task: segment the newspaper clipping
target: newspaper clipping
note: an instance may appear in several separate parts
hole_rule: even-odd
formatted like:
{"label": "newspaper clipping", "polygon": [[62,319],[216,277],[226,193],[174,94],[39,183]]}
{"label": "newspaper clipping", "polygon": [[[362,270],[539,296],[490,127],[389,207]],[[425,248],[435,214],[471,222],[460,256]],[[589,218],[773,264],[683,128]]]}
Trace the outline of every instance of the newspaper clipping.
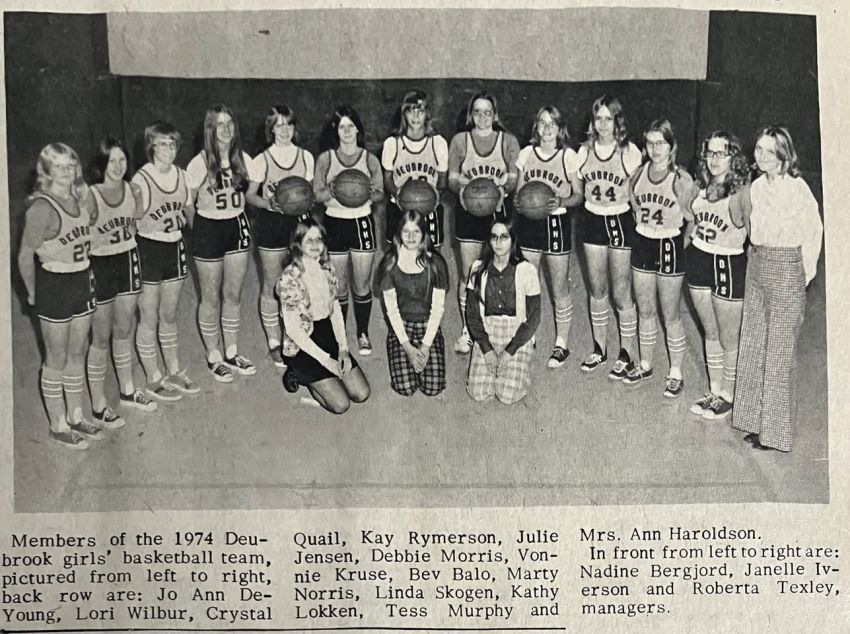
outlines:
{"label": "newspaper clipping", "polygon": [[844,311],[845,164],[846,8],[837,2],[642,3],[490,2],[175,2],[2,2],[4,109],[0,186],[8,211],[0,239],[8,247],[0,282],[4,403],[0,513],[0,632],[453,632],[842,632],[850,629],[846,565],[848,513]]}

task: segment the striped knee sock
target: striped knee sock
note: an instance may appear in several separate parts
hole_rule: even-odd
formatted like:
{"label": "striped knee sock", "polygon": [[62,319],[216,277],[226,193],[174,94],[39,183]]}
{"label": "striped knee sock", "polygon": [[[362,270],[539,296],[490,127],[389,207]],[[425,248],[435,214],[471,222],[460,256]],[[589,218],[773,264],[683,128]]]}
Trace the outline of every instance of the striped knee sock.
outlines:
{"label": "striped knee sock", "polygon": [[98,412],[102,411],[106,405],[105,391],[104,389],[107,367],[108,355],[108,351],[104,348],[97,347],[93,345],[89,348],[86,367],[91,400],[93,409]]}

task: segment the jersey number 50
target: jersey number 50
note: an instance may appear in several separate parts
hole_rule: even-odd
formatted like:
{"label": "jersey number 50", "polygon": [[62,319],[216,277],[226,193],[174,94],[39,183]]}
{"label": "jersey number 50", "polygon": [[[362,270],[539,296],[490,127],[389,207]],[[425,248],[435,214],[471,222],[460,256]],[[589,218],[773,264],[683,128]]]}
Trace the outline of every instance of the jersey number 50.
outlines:
{"label": "jersey number 50", "polygon": [[233,191],[231,192],[220,192],[216,193],[215,198],[216,209],[221,210],[229,208],[233,209],[242,207],[242,193],[238,191]]}

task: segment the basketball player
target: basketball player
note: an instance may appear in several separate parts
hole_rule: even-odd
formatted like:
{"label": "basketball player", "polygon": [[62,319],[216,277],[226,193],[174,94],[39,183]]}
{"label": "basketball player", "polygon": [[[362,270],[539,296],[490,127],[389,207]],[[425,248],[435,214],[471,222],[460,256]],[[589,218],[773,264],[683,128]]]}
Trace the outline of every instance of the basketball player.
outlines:
{"label": "basketball player", "polygon": [[298,224],[299,217],[282,215],[277,208],[274,197],[275,188],[278,182],[287,177],[296,176],[312,182],[314,170],[314,158],[311,153],[295,144],[298,139],[296,115],[288,105],[281,105],[270,108],[265,117],[265,139],[272,145],[255,157],[249,167],[250,182],[246,194],[247,201],[258,210],[254,228],[262,271],[262,277],[259,307],[262,326],[266,336],[270,359],[276,367],[285,368],[286,364],[281,351],[281,330],[278,303],[274,293],[275,285],[283,269],[284,262],[289,260],[289,243],[292,232]]}
{"label": "basketball player", "polygon": [[[324,225],[327,232],[327,247],[331,262],[339,281],[337,291],[344,321],[347,314],[349,286],[353,295],[358,347],[360,356],[369,356],[373,351],[368,329],[372,306],[371,283],[372,268],[377,244],[372,206],[384,200],[383,177],[380,161],[364,147],[365,130],[358,113],[350,106],[342,105],[333,113],[330,124],[332,134],[330,140],[331,148],[325,151],[317,158],[314,185],[315,200],[326,205]],[[370,199],[360,207],[352,208],[343,206],[335,197],[334,182],[339,173],[348,169],[355,169],[367,175],[371,179]]]}
{"label": "basketball player", "polygon": [[685,234],[690,243],[686,248],[687,270],[686,277],[692,300],[705,334],[705,351],[710,390],[690,408],[691,412],[709,420],[726,418],[731,412],[734,394],[746,272],[746,256],[744,250],[746,235],[743,214],[744,201],[748,195],[749,166],[740,141],[728,131],[715,131],[703,140],[696,170],[697,180],[690,209],[684,212],[688,223]]}
{"label": "basketball player", "polygon": [[[244,208],[248,176],[247,166],[251,159],[242,149],[238,125],[230,108],[222,104],[215,104],[206,111],[204,126],[204,148],[187,166],[187,180],[197,213],[190,212],[189,218],[192,229],[192,248],[200,283],[200,303],[198,309],[198,323],[206,352],[208,369],[217,382],[232,382],[234,372],[247,376],[256,374],[256,366],[238,352],[241,294],[248,263],[251,240],[250,228]],[[222,338],[225,352],[222,356]]]}
{"label": "basketball player", "polygon": [[455,234],[459,244],[460,264],[458,287],[459,306],[464,325],[462,332],[455,344],[455,353],[468,354],[472,348],[472,341],[465,320],[466,294],[470,267],[481,254],[482,247],[488,239],[489,228],[495,217],[478,218],[468,213],[463,206],[463,190],[473,180],[480,177],[489,178],[499,187],[502,197],[496,212],[504,219],[508,214],[504,202],[505,196],[516,190],[517,180],[516,162],[519,154],[519,145],[517,139],[503,127],[499,120],[497,98],[490,93],[478,92],[472,96],[467,106],[466,131],[458,133],[452,138],[449,148],[449,189],[458,195],[460,203],[455,213]]}
{"label": "basketball player", "polygon": [[[147,395],[134,387],[132,367],[132,339],[136,309],[141,287],[140,259],[136,243],[136,222],[143,211],[140,188],[126,182],[127,168],[127,154],[120,140],[108,135],[97,147],[95,163],[102,182],[91,187],[86,206],[92,220],[91,269],[94,274],[97,304],[92,323],[92,338],[87,360],[87,372],[94,420],[102,426],[123,426],[124,420],[107,404],[104,389],[111,337],[113,361],[118,379],[121,404],[129,403],[152,402]],[[153,390],[160,386],[152,385]]]}
{"label": "basketball player", "polygon": [[569,139],[567,129],[559,111],[554,106],[545,106],[538,111],[533,124],[531,144],[521,150],[517,161],[519,190],[528,182],[541,182],[553,189],[555,196],[550,200],[548,217],[536,221],[520,214],[516,216],[517,233],[523,256],[542,274],[540,262],[544,255],[552,285],[556,331],[556,340],[548,362],[548,368],[558,368],[564,365],[569,354],[568,343],[573,306],[569,288],[569,269],[572,244],[572,224],[566,208],[576,206],[583,202],[583,182],[578,174],[579,166],[576,152],[568,146]]}
{"label": "basketball player", "polygon": [[425,217],[432,247],[439,249],[444,240],[443,227],[445,208],[449,204],[449,198],[446,194],[448,162],[448,149],[445,139],[435,131],[432,124],[428,96],[422,90],[410,90],[403,96],[400,123],[395,135],[386,139],[383,146],[381,161],[384,172],[384,187],[390,198],[388,202],[385,238],[387,244],[392,246],[399,218],[402,214],[395,198],[401,188],[408,180],[417,179],[425,181],[436,190],[438,202],[436,209]]}
{"label": "basketball player", "polygon": [[657,313],[659,305],[664,323],[670,364],[664,395],[673,399],[681,394],[684,386],[681,367],[686,347],[685,333],[679,309],[685,270],[683,235],[684,211],[690,204],[694,184],[689,174],[676,164],[677,141],[670,122],[664,118],[651,122],[644,134],[644,144],[647,161],[631,178],[631,200],[635,215],[636,233],[631,255],[634,287],[639,317],[640,364],[629,370],[623,381],[630,386],[652,376],[654,351],[657,334]]}
{"label": "basketball player", "polygon": [[79,158],[73,149],[62,143],[52,143],[43,148],[36,163],[37,184],[26,211],[24,229],[17,262],[27,293],[27,303],[36,309],[45,346],[45,357],[41,370],[40,386],[49,421],[49,437],[64,447],[81,450],[89,447],[86,438],[101,439],[103,434],[99,425],[86,420],[83,414],[83,392],[85,355],[88,347],[92,313],[96,304],[93,277],[90,270],[89,255],[91,234],[90,219],[84,201],[90,193],[83,179]]}
{"label": "basketball player", "polygon": [[622,380],[633,366],[633,360],[637,358],[637,315],[632,297],[630,263],[630,258],[634,232],[634,218],[629,205],[629,179],[641,163],[641,154],[637,147],[627,139],[627,130],[622,105],[617,98],[604,95],[593,103],[587,141],[578,149],[579,172],[585,184],[585,207],[583,237],[589,287],[589,306],[595,351],[580,365],[583,372],[592,372],[607,361],[607,329],[609,314],[609,276],[613,301],[619,316],[620,352],[608,375],[611,380]]}
{"label": "basketball player", "polygon": [[[142,291],[139,303],[139,323],[136,333],[136,345],[140,360],[150,385],[155,386],[153,396],[161,400],[172,401],[184,394],[197,394],[201,389],[180,366],[178,351],[177,311],[183,283],[188,271],[186,247],[182,231],[186,221],[187,209],[191,202],[186,173],[174,164],[182,139],[180,132],[171,124],[163,121],[157,121],[146,127],[144,135],[148,163],[138,170],[131,181],[140,188],[144,213],[138,222],[137,240],[141,263]],[[156,403],[139,398],[136,394],[132,403],[144,410],[155,409]],[[157,338],[161,350],[165,374],[164,378],[157,359]]]}

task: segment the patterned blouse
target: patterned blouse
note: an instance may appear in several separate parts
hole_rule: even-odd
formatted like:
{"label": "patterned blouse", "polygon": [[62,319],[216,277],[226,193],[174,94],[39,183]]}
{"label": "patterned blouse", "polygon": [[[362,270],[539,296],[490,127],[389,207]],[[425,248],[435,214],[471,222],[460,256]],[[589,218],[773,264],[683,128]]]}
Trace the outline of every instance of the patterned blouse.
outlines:
{"label": "patterned blouse", "polygon": [[[302,327],[305,333],[309,335],[313,332],[313,322],[315,321],[308,283],[303,269],[294,261],[285,268],[276,284],[276,292],[280,299],[281,309],[281,316],[286,310],[298,313]],[[327,281],[331,302],[335,299],[338,284],[336,276],[329,262],[321,266]],[[282,348],[284,356],[293,356],[298,353],[300,347],[284,332]]]}

